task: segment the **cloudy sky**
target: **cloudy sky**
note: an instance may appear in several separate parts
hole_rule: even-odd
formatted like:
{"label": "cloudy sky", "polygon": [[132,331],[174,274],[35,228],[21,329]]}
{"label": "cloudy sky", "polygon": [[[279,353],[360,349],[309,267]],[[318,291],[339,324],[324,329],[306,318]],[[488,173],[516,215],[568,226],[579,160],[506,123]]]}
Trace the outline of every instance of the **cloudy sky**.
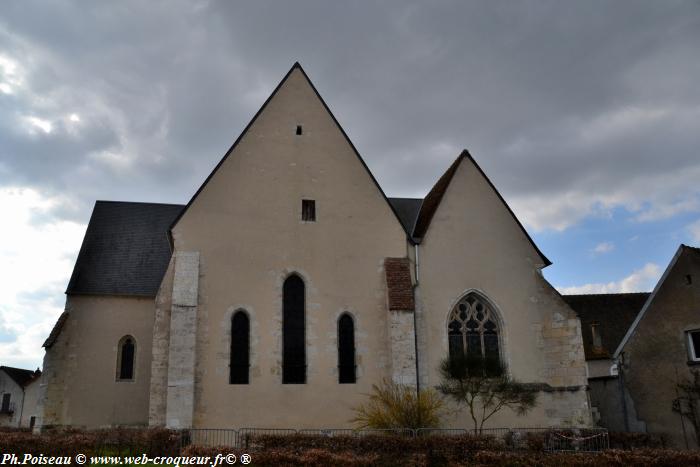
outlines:
{"label": "cloudy sky", "polygon": [[403,1],[359,2],[297,1],[293,2],[159,1],[84,2],[7,0],[0,10],[0,313],[0,363],[28,367],[40,366],[43,342],[64,304],[64,292],[95,199],[185,203],[293,63],[299,59],[389,196],[422,197],[463,147],[469,149],[554,264],[545,270],[546,277],[564,293],[650,291],[680,243],[700,245],[700,3],[696,1],[540,1],[494,2],[434,1],[411,4]]}

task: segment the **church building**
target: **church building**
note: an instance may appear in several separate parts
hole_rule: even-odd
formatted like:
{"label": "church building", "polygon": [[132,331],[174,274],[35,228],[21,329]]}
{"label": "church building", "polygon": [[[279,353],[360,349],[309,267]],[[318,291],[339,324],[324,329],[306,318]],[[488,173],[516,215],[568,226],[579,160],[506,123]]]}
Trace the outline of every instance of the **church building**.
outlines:
{"label": "church building", "polygon": [[[68,288],[65,309],[47,339],[40,398],[40,425],[85,427],[128,426],[165,426],[175,428],[351,428],[354,408],[366,401],[373,384],[390,381],[422,389],[439,385],[439,362],[454,352],[498,357],[511,377],[541,387],[537,406],[523,418],[506,410],[489,420],[489,427],[588,425],[587,373],[579,319],[542,275],[542,269],[550,264],[470,154],[462,151],[423,199],[388,198],[298,62],[294,65],[186,205],[96,201]],[[471,420],[462,408],[452,407],[443,418],[444,427],[471,427]]]}

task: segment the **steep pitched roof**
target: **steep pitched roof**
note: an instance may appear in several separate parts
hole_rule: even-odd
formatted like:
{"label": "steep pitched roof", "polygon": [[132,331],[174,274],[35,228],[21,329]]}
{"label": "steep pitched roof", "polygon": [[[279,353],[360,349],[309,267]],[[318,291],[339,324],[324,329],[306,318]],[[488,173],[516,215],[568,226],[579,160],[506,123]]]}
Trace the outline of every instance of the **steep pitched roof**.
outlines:
{"label": "steep pitched roof", "polygon": [[[299,70],[343,136],[362,165],[383,198],[390,208],[399,223],[404,226],[399,215],[363,159],[354,145],[308,76],[298,61],[291,68],[276,87],[238,137],[209,175],[195,193],[179,214],[175,217],[170,226],[169,232],[186,212],[210,180],[237,146],[243,137],[258,118],[270,102],[295,70]],[[407,234],[409,241],[413,241],[410,235]],[[172,237],[170,234],[170,240],[172,244]]]}
{"label": "steep pitched roof", "polygon": [[182,205],[128,202],[96,201],[86,232],[66,293],[73,294],[124,295],[155,297],[171,256],[171,252],[167,234],[169,226],[173,220],[183,209]]}
{"label": "steep pitched roof", "polygon": [[617,359],[631,337],[650,306],[653,302],[660,289],[675,266],[679,258],[685,254],[691,254],[700,260],[700,248],[693,247],[681,244],[674,255],[666,269],[649,296],[643,306],[615,351],[613,357]]}
{"label": "steep pitched roof", "polygon": [[30,382],[37,376],[41,375],[41,371],[37,370],[36,371],[5,366],[0,366],[0,370],[4,371],[7,375],[21,387],[24,387]]}
{"label": "steep pitched roof", "polygon": [[[577,314],[581,321],[581,329],[586,360],[591,360],[603,358],[610,358],[651,293],[620,293],[616,294],[564,295],[563,298],[566,302]],[[594,348],[591,327],[592,323],[598,323],[602,347]]]}
{"label": "steep pitched roof", "polygon": [[467,150],[465,149],[457,158],[436,183],[424,199],[419,213],[413,233],[414,239],[420,239],[425,235],[429,227],[431,221],[453,177],[462,161],[467,158],[471,161],[501,201],[542,260],[545,267],[552,264],[539,249],[499,192]]}
{"label": "steep pitched roof", "polygon": [[398,216],[408,236],[412,236],[413,229],[420,210],[423,199],[419,198],[388,198],[388,199]]}

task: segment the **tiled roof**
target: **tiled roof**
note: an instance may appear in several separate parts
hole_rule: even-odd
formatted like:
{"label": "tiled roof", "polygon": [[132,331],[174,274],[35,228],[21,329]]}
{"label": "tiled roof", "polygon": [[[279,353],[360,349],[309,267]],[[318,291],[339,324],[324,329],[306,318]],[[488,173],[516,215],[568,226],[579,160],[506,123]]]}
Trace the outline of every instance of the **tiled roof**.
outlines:
{"label": "tiled roof", "polygon": [[[581,321],[581,329],[586,359],[590,360],[604,358],[611,358],[617,347],[650,295],[649,293],[621,293],[619,294],[564,295],[563,298],[578,315]],[[592,323],[598,323],[602,344],[601,348],[594,348],[591,327]]]}
{"label": "tiled roof", "polygon": [[415,226],[413,233],[413,237],[420,238],[424,236],[448,186],[456,171],[463,157],[461,154],[438,180],[423,201]]}
{"label": "tiled roof", "polygon": [[398,216],[400,221],[409,237],[412,236],[413,229],[420,210],[423,199],[419,198],[388,198],[388,199]]}
{"label": "tiled roof", "polygon": [[388,300],[389,310],[414,311],[415,307],[412,281],[410,270],[410,263],[408,258],[385,258],[385,270],[388,295]]}
{"label": "tiled roof", "polygon": [[21,387],[25,386],[35,378],[41,375],[41,371],[37,369],[36,371],[17,368],[5,366],[0,366],[0,370],[4,371],[5,373]]}
{"label": "tiled roof", "polygon": [[69,316],[69,312],[64,311],[59,317],[54,325],[50,334],[43,344],[43,347],[50,348],[54,344],[60,333],[65,323]]}
{"label": "tiled roof", "polygon": [[183,209],[183,205],[125,202],[97,201],[94,208],[66,293],[71,294],[128,295],[154,297],[157,292],[171,255],[168,233],[170,224]]}

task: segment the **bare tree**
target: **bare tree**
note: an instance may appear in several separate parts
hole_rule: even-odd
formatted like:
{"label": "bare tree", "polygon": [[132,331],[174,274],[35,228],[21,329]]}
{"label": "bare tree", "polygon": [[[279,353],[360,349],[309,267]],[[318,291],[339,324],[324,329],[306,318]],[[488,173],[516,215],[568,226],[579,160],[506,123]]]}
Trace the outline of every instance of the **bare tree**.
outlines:
{"label": "bare tree", "polygon": [[692,377],[683,382],[677,384],[677,390],[678,396],[673,402],[672,408],[691,423],[694,429],[698,444],[700,444],[700,391],[700,371],[692,371]]}
{"label": "bare tree", "polygon": [[521,383],[509,377],[497,358],[464,356],[447,358],[441,362],[440,369],[442,380],[438,388],[440,392],[452,398],[458,403],[466,406],[473,422],[475,433],[481,434],[486,421],[504,408],[509,408],[520,416],[524,415],[536,406],[539,389],[532,385]]}

